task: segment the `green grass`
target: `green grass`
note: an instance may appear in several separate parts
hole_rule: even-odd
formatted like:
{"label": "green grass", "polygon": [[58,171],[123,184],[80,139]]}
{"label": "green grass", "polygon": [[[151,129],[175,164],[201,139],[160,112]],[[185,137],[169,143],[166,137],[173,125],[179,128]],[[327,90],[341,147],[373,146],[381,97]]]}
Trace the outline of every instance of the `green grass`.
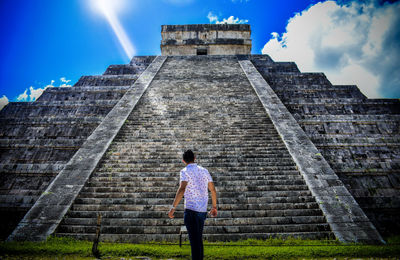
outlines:
{"label": "green grass", "polygon": [[[387,258],[395,258],[400,257],[400,237],[395,237],[388,240],[388,245],[375,245],[345,244],[335,241],[311,240],[289,239],[248,240],[236,242],[221,242],[217,243],[205,242],[205,259],[271,259],[316,258],[372,257]],[[0,242],[0,258],[5,256],[17,259],[25,257],[43,257],[68,256],[72,259],[90,259],[92,243],[87,241],[80,241],[67,238],[60,238],[52,237],[44,242]],[[190,247],[187,242],[180,248],[177,244],[169,243],[153,243],[136,244],[114,243],[99,243],[99,249],[103,257],[122,257],[145,256],[153,258],[178,258],[188,259],[190,255]]]}

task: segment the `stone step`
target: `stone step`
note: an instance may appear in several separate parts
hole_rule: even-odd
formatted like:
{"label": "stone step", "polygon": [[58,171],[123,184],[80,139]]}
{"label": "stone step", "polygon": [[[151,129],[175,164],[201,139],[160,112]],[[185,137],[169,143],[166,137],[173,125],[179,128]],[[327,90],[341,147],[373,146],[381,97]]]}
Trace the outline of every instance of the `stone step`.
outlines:
{"label": "stone step", "polygon": [[[187,130],[192,130],[200,134],[209,133],[210,135],[214,134],[215,135],[219,134],[222,140],[224,135],[232,133],[235,135],[246,135],[247,131],[249,131],[248,134],[261,133],[268,135],[269,134],[275,134],[276,132],[275,128],[267,123],[263,124],[255,122],[256,123],[236,123],[233,125],[228,126],[222,122],[216,124],[212,124],[204,122],[200,122],[193,120],[190,125],[183,122],[173,122],[177,125],[172,126],[166,121],[161,121],[156,124],[152,124],[148,122],[142,122],[144,123],[137,122],[134,125],[133,123],[125,127],[120,131],[121,135],[126,134],[129,136],[130,133],[140,130],[145,130],[162,131],[159,133],[179,134],[183,134]],[[211,126],[212,128],[211,132],[206,131],[201,128],[205,126]]]}
{"label": "stone step", "polygon": [[[210,171],[214,179],[237,179],[235,180],[246,179],[244,180],[258,178],[264,179],[275,178],[273,179],[282,178],[286,178],[291,179],[294,175],[296,178],[302,175],[296,170],[287,170],[265,171],[231,171],[222,173]],[[105,178],[114,178],[112,177],[124,178],[128,177],[130,178],[134,178],[138,177],[143,178],[154,178],[152,177],[161,178],[174,178],[176,179],[180,176],[178,171],[162,172],[114,172],[116,171],[104,172],[97,171],[92,174],[92,178],[96,178],[100,177]]]}
{"label": "stone step", "polygon": [[318,92],[323,91],[327,91],[339,93],[350,93],[357,90],[358,89],[356,85],[337,85],[315,84],[311,85],[307,84],[298,84],[294,85],[284,85],[278,88],[274,89],[274,90],[277,94],[281,92],[296,92],[305,93],[303,94]]}
{"label": "stone step", "polygon": [[[109,180],[101,181],[97,179],[92,178],[91,180],[86,183],[86,187],[154,187],[152,186],[159,187],[176,187],[178,182],[177,178],[171,181],[144,181],[140,180],[136,181],[123,181],[113,182]],[[214,180],[215,185],[219,187],[228,186],[242,186],[246,185],[259,186],[265,186],[288,185],[303,185],[305,184],[304,180],[301,179],[297,180],[252,180],[251,183],[239,180],[232,180],[226,181]]]}
{"label": "stone step", "polygon": [[[262,175],[244,176],[233,176],[217,175],[213,177],[214,182],[224,183],[234,181],[251,181],[252,184],[256,181],[273,181],[275,182],[286,181],[290,182],[303,181],[303,177],[296,172],[295,175],[278,175],[266,176]],[[154,177],[146,177],[146,175],[140,176],[127,174],[126,176],[119,176],[113,175],[109,176],[105,175],[95,175],[91,177],[91,181],[103,183],[102,182],[118,183],[131,182],[177,182],[178,178],[173,176],[167,177],[162,177],[158,176]]]}
{"label": "stone step", "polygon": [[95,91],[87,92],[89,91],[80,92],[76,91],[72,92],[65,92],[57,93],[44,91],[44,92],[35,102],[59,102],[68,101],[81,102],[85,103],[89,100],[104,101],[117,101],[124,95],[126,91],[120,91],[110,90],[112,91],[102,92]]}
{"label": "stone step", "polygon": [[30,109],[45,107],[50,107],[48,108],[57,107],[57,108],[64,107],[70,107],[91,106],[97,106],[112,107],[116,104],[117,100],[90,100],[74,101],[65,100],[61,101],[52,101],[30,102],[12,102],[11,104],[16,108],[32,108]]}
{"label": "stone step", "polygon": [[[283,210],[238,210],[230,211],[230,210],[218,212],[218,218],[248,218],[271,217],[286,217],[290,218],[296,216],[322,216],[322,211],[319,209],[287,209]],[[79,211],[73,210],[68,213],[67,218],[96,218],[97,214],[101,214],[103,218],[130,218],[135,219],[142,218],[144,219],[149,218],[154,219],[159,218],[164,219],[168,217],[167,215],[168,211],[101,211]],[[183,211],[177,211],[175,214],[176,219],[183,218]]]}
{"label": "stone step", "polygon": [[[209,149],[209,147],[200,147],[194,151],[199,154],[198,158],[207,158],[211,157],[220,158],[224,158],[228,157],[239,158],[242,156],[254,156],[254,158],[268,158],[269,155],[275,156],[280,155],[284,155],[288,154],[288,150],[283,147],[271,147],[267,149],[263,147],[253,147],[253,151],[251,148],[244,148],[240,149],[234,146],[226,146],[219,149]],[[195,143],[189,143],[189,142],[185,145],[180,146],[182,147],[175,146],[169,149],[166,148],[162,149],[157,147],[152,149],[144,149],[147,147],[140,147],[140,150],[136,147],[133,146],[128,148],[124,147],[124,148],[112,145],[106,154],[106,156],[118,156],[122,154],[131,158],[139,158],[137,159],[149,158],[152,156],[160,155],[160,159],[173,156],[180,160],[181,155],[177,152],[186,147],[192,147],[196,145]],[[105,157],[106,160],[109,157]]]}
{"label": "stone step", "polygon": [[[211,166],[207,166],[208,171],[216,174],[220,173],[225,175],[228,174],[231,176],[238,175],[246,176],[249,175],[255,175],[252,171],[261,172],[266,175],[276,175],[276,171],[283,171],[281,172],[297,170],[296,166],[276,166],[252,167],[215,167]],[[102,166],[97,169],[97,173],[105,173],[130,172],[135,172],[141,174],[150,172],[155,175],[148,175],[151,176],[174,176],[179,173],[182,167],[177,165],[176,167],[167,168],[163,167],[152,168],[141,168],[139,169],[134,167],[130,168],[124,167],[126,168],[117,167],[117,165],[106,167]],[[207,165],[203,165],[204,167]]]}
{"label": "stone step", "polygon": [[[236,176],[232,176],[228,174],[212,174],[215,182],[223,183],[233,181],[247,181],[253,183],[258,181],[271,182],[292,182],[303,181],[302,176],[296,172],[292,175],[279,173],[282,175],[256,175]],[[177,182],[178,180],[177,176],[153,176],[149,177],[144,174],[141,176],[136,174],[132,174],[118,175],[113,174],[111,175],[96,175],[92,176],[91,181],[98,182],[110,182],[114,183],[135,182]],[[178,173],[175,174],[178,175]]]}
{"label": "stone step", "polygon": [[[225,234],[204,234],[203,239],[211,242],[222,241],[236,241],[241,240],[252,239],[265,240],[271,238],[279,238],[283,239],[290,238],[315,239],[334,239],[334,235],[329,231],[321,231],[317,232],[276,233],[247,233]],[[166,235],[158,234],[104,234],[100,237],[100,241],[115,242],[137,243],[154,241],[177,242],[179,239],[179,234],[164,234]],[[76,239],[82,240],[93,241],[95,237],[95,234],[71,233],[61,233],[55,235],[57,236],[70,237]]]}
{"label": "stone step", "polygon": [[[212,165],[212,167],[250,167],[252,168],[270,166],[295,166],[295,164],[291,158],[287,158],[271,159],[263,158],[257,161],[237,161],[209,160],[202,158],[202,164]],[[181,165],[179,161],[179,165],[177,159],[171,162],[167,161],[158,161],[160,162],[152,161],[145,161],[140,162],[133,160],[112,160],[108,159],[102,162],[99,166],[104,168],[111,167],[115,167],[124,168],[122,167],[140,169],[155,166],[154,168],[163,168],[168,169],[176,167]]]}
{"label": "stone step", "polygon": [[[238,127],[233,131],[229,132],[220,125],[217,130],[215,125],[213,130],[208,132],[203,130],[198,131],[197,127],[181,129],[164,129],[152,126],[147,127],[143,126],[138,127],[125,132],[120,132],[114,141],[125,141],[129,142],[148,141],[158,140],[167,142],[179,139],[186,141],[185,139],[189,138],[206,142],[212,140],[225,141],[246,140],[250,141],[255,140],[273,141],[280,140],[280,136],[276,134],[275,129],[268,130],[260,128],[261,129],[251,129],[255,131],[249,131],[250,129],[242,127]],[[255,139],[249,139],[253,137]]]}
{"label": "stone step", "polygon": [[[104,186],[99,187],[88,184],[81,190],[84,192],[90,192],[94,193],[99,192],[99,193],[116,192],[126,193],[157,192],[163,192],[167,193],[171,192],[175,192],[177,186],[159,186],[153,187],[143,186],[127,186],[127,187],[117,184],[113,184],[119,186]],[[247,186],[223,186],[217,187],[218,192],[222,193],[227,192],[242,192],[267,191],[279,191],[302,190],[306,190],[308,189],[306,185],[290,184],[292,185],[269,185]]]}
{"label": "stone step", "polygon": [[131,59],[130,64],[130,65],[135,66],[146,67],[153,62],[153,60],[157,57],[155,56],[135,56]]}
{"label": "stone step", "polygon": [[[208,226],[224,226],[243,225],[241,226],[250,225],[278,225],[299,224],[326,223],[324,216],[294,216],[289,218],[283,217],[265,217],[243,218],[212,218],[208,217],[205,223]],[[106,218],[102,217],[102,226],[156,226],[154,227],[163,226],[183,226],[184,222],[183,218],[176,218],[172,220],[167,218],[150,219],[140,218]],[[94,226],[98,223],[96,218],[75,218],[67,217],[64,222],[64,225],[87,226]]]}
{"label": "stone step", "polygon": [[390,114],[376,115],[354,114],[331,115],[322,115],[316,114],[314,115],[303,115],[298,119],[300,119],[299,123],[306,122],[312,123],[327,122],[335,123],[346,122],[355,122],[360,123],[364,122],[368,123],[373,122],[400,122],[400,115]]}
{"label": "stone step", "polygon": [[80,147],[85,140],[80,138],[72,139],[61,138],[53,139],[26,139],[12,138],[14,139],[6,138],[0,138],[0,149],[11,148],[11,149],[20,148],[48,147],[61,148],[65,147],[66,148],[73,148]]}
{"label": "stone step", "polygon": [[72,86],[74,87],[56,88],[50,88],[46,89],[46,92],[58,94],[61,93],[72,93],[70,94],[85,92],[89,93],[91,92],[98,93],[119,92],[124,93],[131,87],[129,86],[80,86]]}
{"label": "stone step", "polygon": [[[172,138],[176,138],[185,137],[184,134],[186,133],[177,133],[175,132],[172,136],[169,132],[164,134],[160,133],[156,134],[157,133],[142,133],[141,130],[143,129],[138,129],[131,132],[124,134],[119,133],[117,137],[112,141],[117,142],[139,143],[142,142],[157,142],[168,143],[173,142]],[[208,136],[200,137],[196,138],[196,141],[204,141],[205,143],[217,140],[223,142],[254,142],[252,143],[262,141],[275,143],[282,142],[278,134],[260,134],[258,135],[254,134],[246,136],[244,135],[242,136],[238,134],[233,135],[229,135],[223,134],[223,138],[221,138],[221,134],[217,133],[213,133],[211,136],[208,132]],[[192,135],[187,134],[187,137],[191,137]],[[203,135],[207,135],[204,132]],[[153,134],[155,136],[149,136]]]}
{"label": "stone step", "polygon": [[[141,205],[119,204],[100,204],[102,205],[94,204],[74,204],[71,209],[75,211],[135,211],[152,211],[157,212],[161,211],[168,212],[171,206],[171,202],[163,205]],[[319,209],[318,203],[313,202],[308,203],[281,203],[259,204],[218,204],[218,209],[221,211],[254,210],[280,210],[303,209]],[[179,209],[183,210],[183,206]]]}
{"label": "stone step", "polygon": [[100,116],[98,115],[104,116],[112,109],[113,105],[108,106],[98,105],[86,106],[84,103],[80,106],[58,106],[56,105],[52,106],[48,105],[42,106],[37,105],[33,106],[29,103],[21,105],[14,105],[14,101],[13,103],[8,104],[5,108],[1,110],[1,117],[4,119],[13,119],[26,120],[26,118],[37,118],[48,117],[61,114],[65,117],[85,117]]}
{"label": "stone step", "polygon": [[[148,198],[144,199],[136,198],[86,198],[78,197],[75,201],[75,205],[81,204],[86,205],[91,205],[95,204],[100,205],[110,205],[119,204],[126,205],[124,204],[133,205],[166,205],[170,206],[171,202],[171,198]],[[301,196],[299,197],[261,197],[257,198],[253,197],[245,197],[231,198],[227,197],[223,198],[218,198],[219,204],[244,204],[242,205],[260,203],[264,204],[285,203],[302,203],[315,202],[315,199],[311,196]],[[179,206],[179,209],[182,209],[182,206]]]}
{"label": "stone step", "polygon": [[57,163],[64,159],[63,163],[67,163],[69,159],[73,156],[78,149],[78,147],[63,147],[59,148],[49,147],[35,147],[31,148],[4,148],[0,149],[0,161],[5,164],[30,164],[53,163]]}
{"label": "stone step", "polygon": [[120,65],[110,65],[104,73],[103,75],[118,75],[135,74],[139,74],[143,72],[145,68],[145,66],[142,67],[142,68],[138,66],[133,66],[129,64],[122,64]]}
{"label": "stone step", "polygon": [[[157,167],[151,167],[151,165],[144,167],[139,167],[134,164],[130,166],[125,166],[118,164],[105,163],[98,167],[98,172],[147,172],[174,173],[178,173],[183,168],[178,163],[174,165],[170,165],[170,164],[159,167],[161,165],[157,165]],[[202,166],[207,168],[209,172],[219,172],[242,171],[246,172],[253,171],[279,171],[296,170],[296,166],[293,163],[286,165],[277,162],[274,166],[270,165],[260,166],[238,166],[226,164],[221,164],[218,168],[214,163],[209,165],[202,163]]]}
{"label": "stone step", "polygon": [[[33,184],[31,189],[29,189],[29,187],[24,188],[20,187],[17,189],[6,190],[0,189],[0,195],[6,195],[4,196],[15,195],[33,197],[38,197],[43,193],[42,189],[38,190],[37,187],[36,183],[34,184]],[[47,187],[46,186],[50,183],[46,182],[48,183],[43,183],[43,186]]]}
{"label": "stone step", "polygon": [[[144,168],[132,167],[131,168],[127,167],[120,167],[117,165],[112,166],[110,165],[106,166],[102,165],[104,166],[98,168],[98,172],[106,173],[125,172],[139,172],[137,173],[154,172],[160,175],[157,176],[169,176],[172,174],[178,174],[183,167],[177,166],[168,168],[164,167],[159,167],[155,168],[151,167]],[[280,170],[283,171],[292,170],[296,170],[296,166],[274,166],[252,167],[232,167],[228,166],[220,167],[215,167],[211,165],[210,166],[203,164],[202,165],[207,168],[209,172],[218,174],[219,173],[224,174],[227,172],[244,172],[243,176],[244,175],[250,175],[249,172],[254,171],[265,171],[267,175],[269,172],[275,172]],[[275,175],[275,173],[272,174]]]}
{"label": "stone step", "polygon": [[35,203],[39,196],[37,195],[28,195],[8,194],[1,194],[0,197],[0,208],[19,207],[24,208],[28,208],[28,209]]}
{"label": "stone step", "polygon": [[[282,141],[278,138],[270,140],[258,140],[250,141],[247,137],[246,139],[226,140],[219,140],[216,138],[211,137],[207,138],[207,141],[201,139],[197,136],[191,136],[187,135],[181,138],[175,137],[171,137],[171,139],[167,141],[151,141],[154,139],[147,140],[143,138],[138,140],[138,138],[131,142],[127,140],[114,140],[112,145],[122,148],[136,146],[143,146],[151,148],[157,147],[164,148],[172,147],[173,148],[182,146],[182,144],[176,140],[186,141],[188,143],[192,142],[202,144],[208,148],[233,147],[237,150],[249,148],[257,148],[259,149],[263,146],[269,147],[273,146],[277,148],[283,148],[285,147]],[[216,143],[217,140],[221,143]]]}
{"label": "stone step", "polygon": [[400,173],[400,167],[397,167],[393,169],[383,168],[365,168],[359,167],[361,168],[335,168],[335,172],[340,175],[345,175],[353,177],[374,176],[386,176],[389,174],[396,174],[396,175]]}
{"label": "stone step", "polygon": [[[245,225],[223,226],[212,226],[204,225],[204,234],[219,234],[252,233],[280,233],[311,232],[330,231],[329,224],[314,223],[312,224],[296,224],[274,225]],[[102,226],[101,230],[101,234],[153,234],[179,234],[180,226]],[[96,233],[96,226],[83,226],[62,225],[57,229],[61,233]]]}
{"label": "stone step", "polygon": [[375,142],[377,143],[368,142],[348,143],[344,142],[338,143],[333,142],[329,143],[316,143],[316,147],[319,149],[343,149],[343,147],[382,147],[386,148],[387,147],[400,147],[400,143],[396,142],[390,143],[392,142]]}
{"label": "stone step", "polygon": [[[134,110],[129,116],[129,118],[134,118],[138,120],[142,120],[150,115],[160,116],[173,116],[173,120],[183,117],[190,119],[198,115],[220,117],[225,116],[229,116],[229,118],[221,118],[224,120],[230,119],[235,120],[231,123],[240,123],[240,119],[243,117],[247,117],[251,119],[259,119],[264,118],[268,121],[268,118],[264,112],[265,110],[260,106],[254,107],[247,103],[258,103],[260,100],[252,98],[251,100],[247,100],[246,104],[235,104],[237,105],[228,104],[220,107],[221,102],[215,102],[212,104],[204,104],[204,110],[209,112],[204,112],[200,110],[193,111],[189,114],[183,112],[182,108],[190,108],[189,104],[181,103],[190,101],[193,102],[196,100],[184,100],[174,103],[169,102],[169,103],[162,106],[156,106],[153,104],[148,104],[144,103],[142,106],[144,110],[142,114],[140,111]],[[163,101],[167,102],[171,98],[169,97],[160,98],[154,98],[153,102],[157,103]],[[249,95],[248,91],[243,93],[231,93],[235,96],[240,95],[244,95],[242,99]],[[206,95],[198,101],[200,101],[207,97]],[[168,115],[164,114],[167,109]],[[239,102],[239,99],[234,101]],[[148,100],[151,100],[150,96]]]}
{"label": "stone step", "polygon": [[[254,141],[254,142],[246,140],[245,141],[241,140],[235,141],[220,141],[220,143],[216,143],[217,140],[212,139],[206,142],[199,140],[189,140],[192,142],[200,143],[206,146],[210,149],[214,148],[215,149],[223,147],[235,147],[236,150],[245,149],[251,149],[256,147],[260,148],[259,145],[261,145],[264,147],[272,147],[283,148],[285,147],[281,140],[271,141]],[[168,142],[154,142],[142,140],[135,142],[130,142],[114,141],[113,144],[121,149],[126,148],[135,147],[139,147],[146,146],[143,148],[150,149],[156,148],[160,149],[164,148],[167,149],[171,149],[176,148],[182,145],[172,141]]]}
{"label": "stone step", "polygon": [[132,75],[129,74],[125,75],[112,75],[90,76],[82,76],[78,81],[73,87],[80,86],[130,86],[134,84],[138,77],[138,75]]}
{"label": "stone step", "polygon": [[[210,242],[223,241],[233,241],[251,239],[264,240],[272,238],[286,239],[291,238],[311,239],[320,240],[324,240],[328,239],[335,240],[334,234],[330,231],[320,231],[316,232],[295,232],[285,233],[281,232],[277,233],[252,233],[230,234],[205,234],[202,238]],[[173,240],[174,235],[171,236],[171,242],[175,240]]]}
{"label": "stone step", "polygon": [[321,98],[316,99],[312,98],[302,98],[298,99],[294,98],[293,99],[283,100],[281,101],[288,105],[299,104],[305,105],[306,104],[322,104],[326,105],[335,104],[341,104],[350,105],[354,104],[373,105],[398,105],[400,104],[398,99],[368,99],[346,98],[325,98],[327,99]]}
{"label": "stone step", "polygon": [[[176,188],[173,191],[160,193],[161,192],[148,191],[150,192],[137,192],[131,193],[125,192],[121,193],[115,192],[100,192],[98,191],[94,192],[82,190],[79,195],[80,198],[140,198],[144,199],[151,198],[170,198],[172,202],[176,192]],[[273,196],[278,197],[282,197],[311,196],[311,192],[307,189],[303,190],[285,190],[263,191],[247,191],[245,195],[243,192],[219,192],[219,198],[237,198],[244,197],[248,198],[255,197],[269,197]]]}
{"label": "stone step", "polygon": [[[219,107],[220,103],[220,100],[216,100],[215,104],[210,104],[210,102],[201,110],[194,111],[189,114],[182,112],[182,107],[186,106],[181,102],[195,102],[195,100],[180,100],[173,104],[167,97],[154,99],[154,102],[164,102],[163,106],[145,105],[142,107],[147,111],[142,113],[133,110],[129,117],[132,118],[143,121],[151,116],[157,117],[162,120],[169,118],[173,120],[179,120],[186,119],[193,120],[198,116],[202,116],[219,117],[223,120],[231,123],[240,123],[240,120],[244,118],[257,121],[271,122],[265,113],[262,107],[256,109],[251,107],[247,108],[239,107]],[[257,100],[248,100],[251,102],[257,102]],[[164,113],[167,108],[168,110],[168,114]],[[130,122],[134,124],[134,121]]]}
{"label": "stone step", "polygon": [[376,143],[399,143],[400,141],[400,134],[394,134],[386,136],[381,134],[376,134],[366,135],[366,133],[363,134],[365,135],[359,136],[350,135],[336,134],[327,134],[315,136],[312,137],[313,142],[320,143],[350,143],[348,144],[356,143],[354,144],[361,143],[367,143],[371,144]]}
{"label": "stone step", "polygon": [[[180,139],[184,140],[187,139],[192,139],[198,142],[203,141],[201,142],[210,143],[213,141],[219,141],[223,143],[237,143],[244,142],[255,143],[253,142],[276,143],[281,142],[280,135],[254,135],[240,135],[238,134],[226,136],[226,134],[215,133],[209,134],[211,133],[199,133],[199,135],[194,135],[194,133],[183,133],[174,132],[173,134],[169,133],[162,134],[162,133],[157,134],[148,131],[144,132],[143,129],[139,129],[126,134],[121,134],[117,136],[114,140],[114,142],[118,142],[137,143],[150,143],[154,142],[159,143],[170,143]],[[220,138],[222,134],[224,137]]]}
{"label": "stone step", "polygon": [[59,125],[72,124],[99,124],[103,118],[102,116],[79,117],[64,117],[59,115],[56,117],[32,117],[28,119],[21,121],[20,119],[12,118],[5,119],[0,117],[0,129],[4,127],[4,126],[13,125],[13,126],[18,125],[32,126],[37,125],[43,126],[50,125],[56,125],[61,124]]}
{"label": "stone step", "polygon": [[[157,128],[157,126],[162,127],[166,130],[171,130],[171,126],[173,130],[183,129],[198,128],[204,130],[201,126],[208,125],[216,126],[220,125],[226,128],[228,127],[223,121],[217,122],[200,121],[198,117],[203,115],[201,114],[196,114],[190,117],[186,117],[176,118],[174,121],[181,124],[173,125],[168,124],[168,118],[161,117],[159,122],[149,122],[147,119],[153,118],[155,116],[151,114],[146,117],[144,116],[142,119],[133,121],[128,124],[126,129],[130,129],[132,127],[143,126],[147,126]],[[257,119],[253,118],[245,123],[240,121],[232,122],[228,126],[230,127],[241,126],[245,128],[253,129],[274,129],[272,123],[265,117],[260,117]],[[225,115],[221,115],[219,118],[221,119]],[[125,128],[121,130],[123,134]],[[218,118],[216,115],[215,118]]]}
{"label": "stone step", "polygon": [[286,103],[285,104],[289,111],[294,115],[300,114],[303,115],[312,115],[316,113],[320,115],[334,115],[338,114],[340,115],[348,113],[355,113],[352,111],[356,111],[357,113],[362,115],[389,114],[395,115],[400,114],[400,109],[398,104],[364,104],[363,102],[351,104],[336,104],[314,103],[301,104],[295,103]]}
{"label": "stone step", "polygon": [[[246,154],[240,155],[236,157],[222,156],[221,155],[217,156],[206,156],[202,154],[201,159],[203,161],[212,162],[216,161],[221,162],[249,162],[266,161],[270,161],[278,159],[292,159],[289,153],[285,154],[268,154],[268,156],[264,155],[251,154],[251,155]],[[103,158],[109,162],[114,161],[127,161],[131,160],[139,163],[144,162],[150,162],[157,163],[161,162],[166,163],[174,163],[178,160],[177,156],[166,156],[168,155],[160,156],[155,154],[146,156],[140,154],[140,153],[129,155],[124,152],[113,152]]]}
{"label": "stone step", "polygon": [[[63,161],[57,161],[53,163],[39,163],[35,164],[31,163],[29,164],[15,163],[1,163],[0,166],[0,173],[3,174],[39,174],[48,174],[52,175],[56,174],[64,168],[65,164]],[[31,175],[33,177],[38,175]]]}
{"label": "stone step", "polygon": [[[235,158],[244,156],[249,157],[251,156],[258,157],[268,156],[270,154],[288,154],[287,148],[283,147],[276,147],[273,149],[265,149],[262,147],[254,147],[253,146],[254,150],[248,149],[240,149],[233,146],[228,149],[218,150],[212,150],[208,148],[198,147],[195,151],[199,153],[199,158],[204,156],[205,158],[210,157],[222,156]],[[159,150],[146,151],[143,146],[140,151],[130,150],[123,151],[125,155],[130,156],[140,155],[142,157],[159,155],[161,159],[166,156],[170,157],[173,156],[178,156],[176,150],[173,149]],[[108,155],[115,155],[116,150],[123,150],[119,147],[112,144],[111,145],[107,153]],[[181,154],[178,155],[181,157]],[[173,147],[176,148],[177,146]]]}
{"label": "stone step", "polygon": [[331,85],[330,83],[324,74],[325,73],[315,72],[309,72],[307,73],[271,73],[267,75],[269,80],[270,81],[284,85],[291,84],[295,85],[299,84],[299,85],[303,84],[310,85]]}

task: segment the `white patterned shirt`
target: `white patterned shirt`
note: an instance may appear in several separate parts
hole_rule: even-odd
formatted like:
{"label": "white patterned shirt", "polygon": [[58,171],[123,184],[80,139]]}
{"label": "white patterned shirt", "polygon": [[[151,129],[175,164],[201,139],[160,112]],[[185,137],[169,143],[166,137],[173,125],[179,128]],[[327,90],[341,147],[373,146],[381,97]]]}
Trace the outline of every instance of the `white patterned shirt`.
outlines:
{"label": "white patterned shirt", "polygon": [[192,210],[198,212],[207,212],[208,196],[208,183],[213,181],[207,169],[204,168],[194,163],[192,163],[180,171],[180,181],[187,181],[188,183],[185,190],[184,197],[184,208]]}

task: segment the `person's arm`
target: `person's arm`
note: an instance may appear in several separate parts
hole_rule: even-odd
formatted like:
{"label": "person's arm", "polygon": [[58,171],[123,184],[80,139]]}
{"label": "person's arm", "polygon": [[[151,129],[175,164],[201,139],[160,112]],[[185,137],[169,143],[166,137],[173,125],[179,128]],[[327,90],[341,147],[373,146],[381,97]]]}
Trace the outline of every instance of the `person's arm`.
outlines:
{"label": "person's arm", "polygon": [[217,215],[217,195],[215,187],[213,182],[208,182],[208,189],[209,189],[211,193],[212,203],[212,210],[211,208],[210,213],[211,217],[216,217]]}
{"label": "person's arm", "polygon": [[168,214],[169,218],[174,218],[174,213],[177,206],[180,202],[184,195],[186,187],[188,183],[187,181],[181,181],[180,184],[180,186],[177,191],[175,197],[172,207],[169,212]]}

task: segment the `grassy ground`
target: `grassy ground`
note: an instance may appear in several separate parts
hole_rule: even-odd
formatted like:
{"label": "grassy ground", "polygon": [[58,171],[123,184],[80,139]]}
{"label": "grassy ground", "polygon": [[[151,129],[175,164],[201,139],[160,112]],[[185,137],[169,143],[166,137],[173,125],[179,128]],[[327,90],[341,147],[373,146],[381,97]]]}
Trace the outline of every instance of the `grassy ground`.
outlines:
{"label": "grassy ground", "polygon": [[[283,240],[279,239],[259,240],[249,240],[236,242],[216,243],[205,242],[205,259],[291,259],[306,258],[310,259],[355,258],[389,258],[396,259],[400,258],[400,237],[388,239],[388,245],[378,245],[343,244],[336,241],[307,240],[291,239]],[[81,241],[65,238],[57,238],[53,237],[44,242],[0,242],[0,259],[7,258],[22,259],[93,259],[91,252],[92,243],[87,241]],[[146,256],[155,259],[163,258],[184,259],[188,259],[190,255],[190,246],[186,243],[180,248],[177,244],[167,243],[162,244],[158,243],[133,244],[115,243],[100,243],[99,248],[102,258],[115,259],[122,257]]]}

